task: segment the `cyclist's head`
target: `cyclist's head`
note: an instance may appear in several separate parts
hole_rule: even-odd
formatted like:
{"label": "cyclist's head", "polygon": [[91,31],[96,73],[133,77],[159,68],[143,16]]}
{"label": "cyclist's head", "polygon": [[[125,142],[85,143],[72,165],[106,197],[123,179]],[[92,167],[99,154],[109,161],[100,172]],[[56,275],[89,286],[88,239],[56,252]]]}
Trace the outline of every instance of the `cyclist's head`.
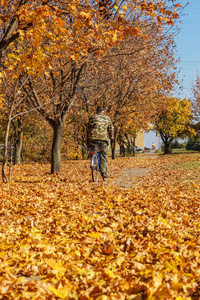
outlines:
{"label": "cyclist's head", "polygon": [[102,106],[98,106],[96,112],[99,113],[104,112],[104,108]]}

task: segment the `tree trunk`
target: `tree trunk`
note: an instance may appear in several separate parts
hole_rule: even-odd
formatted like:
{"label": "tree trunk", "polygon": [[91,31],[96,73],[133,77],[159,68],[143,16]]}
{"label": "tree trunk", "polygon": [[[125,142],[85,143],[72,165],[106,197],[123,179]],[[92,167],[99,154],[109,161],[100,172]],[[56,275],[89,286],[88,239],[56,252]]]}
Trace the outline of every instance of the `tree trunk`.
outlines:
{"label": "tree trunk", "polygon": [[118,135],[118,141],[120,148],[120,156],[121,154],[124,158],[125,156],[125,151],[124,140],[123,140],[121,135],[122,134]]}
{"label": "tree trunk", "polygon": [[132,143],[133,147],[133,156],[137,155],[136,154],[135,141],[135,137],[134,135]]}
{"label": "tree trunk", "polygon": [[18,122],[18,128],[16,130],[16,134],[15,151],[14,164],[17,165],[19,165],[21,163],[21,159],[22,155],[21,156],[22,151],[23,139],[23,131],[22,120],[21,120],[19,121]]}
{"label": "tree trunk", "polygon": [[60,173],[61,173],[61,145],[62,141],[63,125],[64,125],[63,122],[54,122],[53,126],[53,140],[51,156],[51,174]]}
{"label": "tree trunk", "polygon": [[[5,135],[4,140],[3,158],[2,169],[2,179],[4,183],[7,183],[8,181],[6,174],[6,167],[8,164],[8,138],[10,129],[11,119],[11,112],[8,117],[8,121],[7,123]],[[9,170],[9,178],[11,178],[11,170]],[[10,168],[12,167],[10,166],[9,166]]]}
{"label": "tree trunk", "polygon": [[124,158],[126,154],[125,153],[125,148],[123,143],[121,141],[120,146],[120,156],[121,154]]}
{"label": "tree trunk", "polygon": [[169,143],[165,143],[165,153],[163,154],[170,154],[171,152],[170,148],[170,144]]}
{"label": "tree trunk", "polygon": [[115,157],[115,153],[116,143],[115,139],[114,139],[111,146],[112,150],[112,158],[114,161]]}
{"label": "tree trunk", "polygon": [[171,152],[170,146],[172,141],[173,141],[173,139],[169,139],[169,137],[164,135],[160,130],[159,132],[160,136],[164,145],[164,154],[170,154]]}
{"label": "tree trunk", "polygon": [[112,158],[114,161],[115,157],[115,154],[116,150],[115,152],[116,148],[116,141],[117,131],[114,127],[114,140],[111,146],[113,147],[111,147],[112,149]]}
{"label": "tree trunk", "polygon": [[18,139],[15,145],[15,150],[14,163],[15,165],[19,165],[21,162],[22,153],[22,149],[23,141],[22,140],[23,136],[23,132],[24,131],[20,132],[19,137],[19,141]]}

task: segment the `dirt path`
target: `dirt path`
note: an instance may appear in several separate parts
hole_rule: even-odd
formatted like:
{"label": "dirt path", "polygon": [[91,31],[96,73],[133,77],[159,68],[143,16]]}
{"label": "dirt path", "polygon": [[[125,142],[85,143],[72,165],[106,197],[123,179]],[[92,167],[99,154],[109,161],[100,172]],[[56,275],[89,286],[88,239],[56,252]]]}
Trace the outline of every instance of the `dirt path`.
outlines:
{"label": "dirt path", "polygon": [[[114,177],[109,178],[106,184],[109,185],[117,186],[124,189],[128,189],[140,181],[140,178],[148,174],[151,170],[151,168],[139,167],[141,168],[136,167],[138,168],[127,168],[123,169],[119,172],[116,173]],[[160,156],[153,154],[148,154],[150,155],[145,155],[137,156],[137,158],[141,158],[156,159]]]}
{"label": "dirt path", "polygon": [[128,168],[124,170],[123,169],[121,173],[116,175],[114,178],[110,178],[108,182],[109,185],[116,185],[122,188],[130,189],[136,182],[137,181],[139,181],[139,179],[149,173],[151,169],[147,168]]}

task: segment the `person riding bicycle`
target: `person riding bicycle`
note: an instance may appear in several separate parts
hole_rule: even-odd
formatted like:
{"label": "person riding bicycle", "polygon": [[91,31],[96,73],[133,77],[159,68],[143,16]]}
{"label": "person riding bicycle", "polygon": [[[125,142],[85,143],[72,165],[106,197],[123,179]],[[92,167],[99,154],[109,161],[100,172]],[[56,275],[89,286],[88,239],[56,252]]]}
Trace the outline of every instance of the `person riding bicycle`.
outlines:
{"label": "person riding bicycle", "polygon": [[112,143],[114,139],[114,128],[112,122],[108,116],[104,114],[104,109],[102,106],[98,106],[96,112],[96,114],[91,117],[90,117],[87,130],[87,141],[88,147],[92,147],[90,146],[98,143],[99,151],[99,157],[100,157],[99,161],[101,176],[102,176],[104,181],[107,180],[108,176],[108,162],[107,151],[107,147],[109,143],[109,139],[110,139]]}

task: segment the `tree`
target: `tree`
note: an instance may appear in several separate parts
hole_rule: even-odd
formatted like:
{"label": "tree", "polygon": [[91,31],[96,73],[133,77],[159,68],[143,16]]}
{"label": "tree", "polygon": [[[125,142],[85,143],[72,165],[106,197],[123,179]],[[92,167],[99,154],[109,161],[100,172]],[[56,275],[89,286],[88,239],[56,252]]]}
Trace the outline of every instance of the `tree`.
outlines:
{"label": "tree", "polygon": [[76,63],[71,62],[66,62],[66,58],[60,59],[57,62],[55,59],[55,66],[48,73],[46,72],[44,76],[41,76],[38,80],[36,79],[29,78],[29,87],[24,87],[24,91],[28,94],[30,100],[35,109],[40,113],[53,129],[53,140],[51,152],[51,174],[61,172],[61,146],[63,133],[64,123],[68,112],[71,107],[75,101],[76,93],[81,74],[85,64],[84,63],[79,67],[77,67]]}
{"label": "tree", "polygon": [[191,103],[186,99],[181,100],[176,98],[168,97],[164,107],[157,117],[157,118],[154,124],[154,130],[158,131],[164,144],[165,150],[165,154],[170,154],[170,145],[174,139],[178,137],[182,138],[186,136],[195,136],[195,130],[191,127],[192,121]]}

